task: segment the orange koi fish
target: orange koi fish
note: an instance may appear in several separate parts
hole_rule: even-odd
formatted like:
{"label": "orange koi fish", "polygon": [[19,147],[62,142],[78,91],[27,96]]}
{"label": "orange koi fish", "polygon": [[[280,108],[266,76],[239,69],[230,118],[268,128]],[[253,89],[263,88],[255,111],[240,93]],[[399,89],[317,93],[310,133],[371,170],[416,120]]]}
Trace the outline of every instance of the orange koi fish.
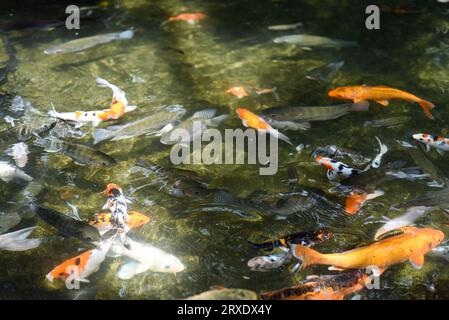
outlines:
{"label": "orange koi fish", "polygon": [[[113,228],[112,214],[107,212],[103,212],[101,213],[95,214],[93,218],[89,222],[89,224],[97,228],[101,235],[102,235]],[[146,224],[150,222],[152,218],[142,213],[135,211],[129,211],[128,214],[128,219],[126,222],[127,227],[130,229],[137,228]]]}
{"label": "orange koi fish", "polygon": [[245,87],[241,86],[237,86],[235,87],[231,87],[225,92],[236,97],[239,99],[249,96],[249,95]]}
{"label": "orange koi fish", "polygon": [[[278,290],[265,292],[261,294],[261,298],[265,300],[342,300],[348,295],[362,290],[369,282],[371,278],[371,274],[363,271],[364,270],[354,270],[334,275],[310,276],[304,281],[297,285]],[[385,269],[379,269],[378,276],[383,273]]]}
{"label": "orange koi fish", "polygon": [[345,87],[337,87],[336,89],[329,91],[328,95],[334,98],[351,100],[355,103],[363,101],[371,100],[375,101],[385,107],[388,107],[390,99],[399,99],[411,102],[417,102],[421,107],[426,116],[430,119],[435,119],[431,113],[430,110],[435,107],[433,103],[420,98],[410,93],[400,90],[384,86],[378,86],[374,87],[368,86],[347,86]]}
{"label": "orange koi fish", "polygon": [[98,271],[101,264],[104,260],[112,244],[112,240],[107,240],[102,243],[95,249],[88,250],[73,258],[67,260],[57,266],[46,275],[46,277],[51,283],[56,278],[66,279],[70,276],[73,276],[75,280],[83,282],[90,282],[87,279],[90,275]]}
{"label": "orange koi fish", "polygon": [[260,132],[265,132],[292,145],[290,139],[286,136],[270,126],[264,119],[260,117],[248,110],[243,108],[236,108],[236,112],[239,118],[241,119],[244,126],[249,127],[256,129]]}
{"label": "orange koi fish", "polygon": [[184,13],[176,16],[169,17],[168,22],[177,21],[185,21],[189,23],[190,24],[194,24],[200,20],[205,19],[207,16],[205,14],[201,13]]}
{"label": "orange koi fish", "polygon": [[339,269],[358,269],[376,266],[382,269],[408,260],[415,268],[420,269],[424,263],[424,255],[440,244],[444,239],[444,233],[439,230],[430,228],[403,227],[398,229],[404,233],[383,239],[366,246],[356,248],[346,252],[329,254],[323,254],[307,247],[292,244],[291,248],[292,254],[298,259],[302,260],[301,270],[311,265],[329,265]]}
{"label": "orange koi fish", "polygon": [[128,103],[125,92],[116,86],[103,79],[98,77],[96,80],[97,84],[102,87],[108,87],[112,90],[113,94],[112,100],[109,109],[93,111],[58,112],[57,112],[52,104],[53,109],[48,112],[50,117],[76,122],[80,124],[90,123],[95,126],[104,121],[120,119],[125,113],[135,110],[138,107],[128,105]]}
{"label": "orange koi fish", "polygon": [[370,194],[364,193],[360,193],[356,191],[353,191],[346,197],[345,202],[345,212],[350,215],[353,215],[360,211],[363,206],[367,200],[371,200],[384,194],[384,192],[380,190],[375,190],[375,192]]}

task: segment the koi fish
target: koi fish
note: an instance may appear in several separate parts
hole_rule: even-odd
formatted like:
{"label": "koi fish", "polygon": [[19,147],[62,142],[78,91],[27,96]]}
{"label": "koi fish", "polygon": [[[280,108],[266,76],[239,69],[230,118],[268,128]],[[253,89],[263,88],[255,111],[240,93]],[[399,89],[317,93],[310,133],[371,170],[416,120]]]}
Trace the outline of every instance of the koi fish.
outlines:
{"label": "koi fish", "polygon": [[419,218],[423,216],[433,208],[431,207],[417,206],[408,208],[404,214],[399,216],[392,219],[387,219],[389,218],[384,217],[385,224],[380,228],[376,232],[374,239],[377,240],[383,235],[390,231],[398,229],[402,227],[408,226],[412,224]]}
{"label": "koi fish", "polygon": [[43,239],[28,239],[28,236],[38,227],[31,227],[8,233],[0,235],[0,250],[15,251],[24,251],[38,247],[41,243]]}
{"label": "koi fish", "polygon": [[275,129],[270,126],[265,120],[248,110],[243,108],[237,108],[236,111],[237,114],[242,121],[245,127],[250,127],[256,129],[260,132],[264,133],[268,133],[273,136],[286,142],[291,145],[292,144],[289,138]]}
{"label": "koi fish", "polygon": [[279,96],[277,93],[277,87],[268,88],[264,88],[252,87],[250,89],[256,94],[260,96],[260,95],[267,94],[272,94],[276,100],[280,100]]}
{"label": "koi fish", "polygon": [[56,278],[65,279],[72,275],[76,281],[85,282],[89,282],[88,277],[99,270],[101,264],[105,259],[107,253],[111,247],[112,241],[108,239],[99,244],[97,248],[86,251],[75,257],[69,259],[56,266],[45,276],[51,283]]}
{"label": "koi fish", "polygon": [[325,230],[318,230],[311,232],[301,232],[287,235],[280,238],[276,240],[262,243],[259,244],[248,241],[255,249],[261,249],[265,251],[270,251],[276,248],[290,248],[291,244],[299,244],[308,247],[329,239],[332,235],[332,232]]}
{"label": "koi fish", "polygon": [[316,156],[315,161],[323,166],[327,169],[327,175],[328,179],[332,181],[340,177],[347,178],[355,175],[361,172],[362,170],[352,168],[344,163],[337,160],[326,157]]}
{"label": "koi fish", "polygon": [[428,152],[431,150],[431,147],[436,148],[437,152],[440,154],[444,154],[444,151],[449,151],[449,139],[435,135],[418,133],[420,134],[415,134],[411,137],[416,140],[425,144]]}
{"label": "koi fish", "polygon": [[[371,278],[371,274],[362,270],[354,270],[334,275],[308,276],[306,280],[294,286],[278,290],[265,292],[261,294],[261,298],[265,300],[342,300],[348,295],[359,291],[363,289]],[[376,277],[383,273],[384,269],[379,269]]]}
{"label": "koi fish", "polygon": [[[89,224],[97,228],[101,236],[113,228],[112,217],[112,213],[103,212],[101,213],[95,214],[93,218],[89,222]],[[128,220],[126,224],[129,229],[137,228],[146,224],[150,222],[152,218],[142,213],[135,211],[129,211],[128,214]]]}
{"label": "koi fish", "polygon": [[75,237],[83,241],[90,242],[94,241],[98,241],[102,238],[96,228],[84,222],[61,213],[57,211],[51,209],[38,206],[33,206],[37,214],[41,219],[58,230],[62,235],[71,237]]}
{"label": "koi fish", "polygon": [[345,212],[350,215],[353,215],[360,211],[366,201],[371,200],[383,195],[385,193],[384,192],[380,190],[376,190],[372,193],[360,193],[356,191],[353,191],[346,197],[345,202]]}
{"label": "koi fish", "polygon": [[273,42],[277,44],[284,43],[292,44],[297,45],[305,49],[309,50],[313,47],[324,48],[337,48],[352,47],[357,46],[357,43],[352,41],[348,41],[320,36],[304,34],[297,34],[295,35],[287,35],[279,37],[273,39]]}
{"label": "koi fish", "polygon": [[129,229],[127,224],[129,220],[128,209],[127,204],[131,200],[126,199],[121,188],[117,185],[113,183],[109,183],[104,191],[104,195],[108,197],[107,201],[103,208],[104,209],[109,208],[111,215],[111,220],[113,228],[117,228],[118,233],[120,234],[120,238],[123,243],[127,243],[126,234]]}
{"label": "koi fish", "polygon": [[116,86],[101,78],[97,77],[96,80],[97,84],[102,87],[109,87],[113,93],[111,104],[109,109],[98,110],[94,111],[86,111],[64,112],[57,112],[53,104],[52,105],[52,109],[48,113],[50,117],[56,118],[67,121],[73,121],[81,125],[85,123],[91,123],[95,128],[100,123],[104,121],[120,119],[125,113],[135,110],[138,107],[128,105],[128,103],[125,92]]}
{"label": "koi fish", "polygon": [[295,29],[302,26],[304,24],[300,22],[299,22],[292,24],[278,25],[268,26],[267,28],[268,30],[277,31],[284,31],[286,30]]}
{"label": "koi fish", "polygon": [[112,248],[113,253],[116,256],[126,256],[135,261],[132,261],[121,265],[118,272],[118,278],[122,280],[126,280],[130,279],[136,275],[148,271],[167,273],[175,273],[183,271],[186,268],[178,258],[160,249],[144,243],[140,243],[129,238],[129,248],[125,247],[122,243],[115,243]]}
{"label": "koi fish", "polygon": [[236,97],[239,99],[249,96],[249,95],[245,87],[241,86],[237,86],[235,87],[231,87],[225,92]]}
{"label": "koi fish", "polygon": [[303,269],[311,265],[329,265],[339,269],[357,269],[375,266],[382,269],[408,260],[415,268],[420,269],[424,263],[424,256],[441,243],[444,239],[444,233],[439,230],[430,228],[405,227],[398,229],[404,233],[383,239],[366,246],[356,248],[346,252],[329,254],[323,254],[307,247],[293,244],[291,247],[292,254],[298,259],[302,261],[300,269]]}
{"label": "koi fish", "polygon": [[185,21],[188,23],[193,25],[194,24],[201,20],[206,18],[207,17],[205,14],[201,13],[184,13],[176,16],[169,17],[168,19],[164,24],[169,22],[178,21]]}
{"label": "koi fish", "polygon": [[399,99],[411,102],[417,102],[421,107],[428,118],[433,120],[434,118],[430,111],[435,105],[410,93],[397,89],[385,86],[378,86],[374,87],[370,86],[349,86],[345,87],[338,87],[328,92],[329,96],[334,98],[351,100],[355,103],[367,100],[372,100],[380,104],[385,107],[388,107],[390,99]]}
{"label": "koi fish", "polygon": [[2,161],[0,161],[0,179],[7,183],[17,178],[29,182],[33,180],[33,178],[21,170],[13,166],[6,162]]}
{"label": "koi fish", "polygon": [[282,253],[277,253],[265,256],[258,256],[253,258],[248,261],[247,265],[251,270],[256,271],[261,271],[263,272],[278,268],[287,263],[291,261],[292,255],[288,252],[280,252]]}

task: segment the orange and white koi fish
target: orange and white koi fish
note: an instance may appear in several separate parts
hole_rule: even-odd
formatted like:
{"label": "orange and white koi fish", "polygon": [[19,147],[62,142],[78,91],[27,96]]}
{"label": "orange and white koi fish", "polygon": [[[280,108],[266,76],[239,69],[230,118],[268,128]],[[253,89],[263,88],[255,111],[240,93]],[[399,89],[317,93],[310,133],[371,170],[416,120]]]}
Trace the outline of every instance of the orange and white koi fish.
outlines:
{"label": "orange and white koi fish", "polygon": [[236,97],[239,99],[249,96],[249,94],[245,88],[246,87],[240,86],[236,86],[230,88],[225,92]]}
{"label": "orange and white koi fish", "polygon": [[346,197],[345,202],[345,212],[350,215],[353,215],[360,211],[366,201],[371,200],[383,195],[384,193],[383,191],[379,190],[375,190],[375,192],[370,194],[364,193],[360,193],[356,191],[353,191]]}
{"label": "orange and white koi fish", "polygon": [[[101,236],[113,228],[112,213],[103,212],[94,215],[93,219],[89,220],[89,224],[97,228]],[[137,228],[146,224],[150,222],[152,218],[142,213],[135,211],[129,211],[128,214],[128,220],[126,224],[129,229]]]}
{"label": "orange and white koi fish", "polygon": [[129,106],[126,98],[126,94],[121,89],[101,78],[96,79],[98,85],[104,87],[109,87],[113,91],[113,95],[110,108],[108,109],[93,111],[58,112],[57,112],[52,104],[53,109],[49,111],[48,116],[64,120],[77,122],[79,124],[90,123],[94,126],[96,126],[103,121],[114,120],[118,119],[128,112],[135,110],[137,106]]}
{"label": "orange and white koi fish", "polygon": [[264,119],[260,117],[248,110],[243,108],[236,108],[236,112],[239,118],[241,119],[244,126],[249,127],[256,129],[260,132],[264,132],[269,134],[288,143],[288,144],[292,145],[290,139],[286,136],[270,126]]}
{"label": "orange and white koi fish", "polygon": [[444,239],[444,233],[439,230],[430,228],[403,227],[399,229],[403,233],[386,238],[366,246],[356,248],[346,252],[329,254],[323,254],[304,246],[298,245],[291,245],[292,254],[298,259],[302,261],[301,270],[311,265],[330,265],[334,269],[358,269],[376,266],[381,269],[404,262],[408,260],[415,268],[420,269],[424,263],[424,256],[441,243]]}
{"label": "orange and white koi fish", "polygon": [[439,154],[444,154],[444,151],[449,151],[449,139],[435,135],[430,134],[426,134],[418,133],[420,134],[415,134],[411,137],[416,140],[425,144],[428,152],[430,151],[431,147],[437,148],[436,149]]}
{"label": "orange and white koi fish", "polygon": [[206,18],[207,16],[203,13],[185,13],[170,17],[169,18],[164,24],[169,22],[178,21],[185,21],[190,24],[194,24],[201,20]]}
{"label": "orange and white koi fish", "polygon": [[[362,290],[371,280],[372,274],[361,270],[354,270],[334,275],[308,276],[306,280],[294,286],[278,290],[265,292],[261,294],[261,298],[265,300],[342,300],[348,295]],[[379,269],[376,276],[380,276],[384,271],[386,269]]]}
{"label": "orange and white koi fish", "polygon": [[399,99],[411,102],[417,102],[421,107],[426,116],[430,119],[435,119],[431,113],[430,110],[435,107],[433,103],[420,98],[410,93],[400,90],[384,86],[347,86],[345,87],[337,87],[336,89],[329,91],[328,95],[334,98],[351,100],[355,103],[363,101],[371,100],[375,101],[385,107],[388,107],[390,99]]}
{"label": "orange and white koi fish", "polygon": [[57,266],[46,275],[46,277],[51,283],[56,278],[60,278],[65,279],[72,275],[74,281],[89,282],[87,279],[90,275],[98,271],[101,264],[104,260],[112,244],[112,239],[108,239],[99,244],[98,248],[88,250],[73,258],[67,260]]}

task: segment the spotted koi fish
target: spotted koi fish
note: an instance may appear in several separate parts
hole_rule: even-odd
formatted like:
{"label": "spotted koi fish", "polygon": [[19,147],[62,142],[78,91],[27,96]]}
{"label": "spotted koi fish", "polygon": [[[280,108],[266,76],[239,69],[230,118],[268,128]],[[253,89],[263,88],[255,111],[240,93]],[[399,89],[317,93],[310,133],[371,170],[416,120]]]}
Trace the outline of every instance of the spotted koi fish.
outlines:
{"label": "spotted koi fish", "polygon": [[100,243],[98,247],[94,249],[88,250],[75,257],[69,259],[56,266],[45,276],[51,283],[56,278],[67,279],[70,275],[76,281],[85,282],[89,282],[88,277],[99,270],[100,265],[104,260],[112,244],[112,240],[105,240],[104,242]]}
{"label": "spotted koi fish", "polygon": [[126,234],[129,229],[128,225],[129,219],[127,203],[131,201],[126,199],[121,188],[117,185],[113,183],[109,183],[104,191],[104,195],[108,197],[107,201],[103,208],[104,209],[109,208],[111,215],[111,219],[112,227],[117,229],[118,232],[123,243],[127,242],[126,241]]}
{"label": "spotted koi fish", "polygon": [[415,134],[411,137],[416,140],[425,144],[428,152],[430,151],[431,147],[436,148],[437,152],[440,154],[444,154],[444,151],[449,151],[449,139],[435,135],[430,134],[426,134],[418,133],[420,134]]}
{"label": "spotted koi fish", "polygon": [[[94,215],[93,219],[89,220],[89,224],[97,228],[101,236],[113,228],[112,213],[106,212],[102,212],[104,213],[99,213]],[[135,211],[129,211],[128,214],[128,220],[126,223],[127,228],[130,229],[137,228],[146,224],[150,222],[152,218],[142,213]]]}
{"label": "spotted koi fish", "polygon": [[90,123],[94,126],[96,126],[103,121],[114,120],[118,119],[128,112],[135,110],[138,107],[128,105],[125,92],[116,86],[101,78],[97,78],[96,81],[99,86],[104,87],[108,87],[112,90],[113,94],[112,100],[109,109],[93,111],[58,112],[57,112],[52,104],[53,109],[48,112],[50,117],[56,118],[68,121],[73,121],[81,125],[85,123]]}
{"label": "spotted koi fish", "polygon": [[315,161],[323,166],[327,169],[327,175],[328,179],[332,181],[338,178],[345,178],[353,176],[361,172],[361,170],[353,168],[347,165],[346,164],[335,159],[327,158],[329,157],[316,156]]}

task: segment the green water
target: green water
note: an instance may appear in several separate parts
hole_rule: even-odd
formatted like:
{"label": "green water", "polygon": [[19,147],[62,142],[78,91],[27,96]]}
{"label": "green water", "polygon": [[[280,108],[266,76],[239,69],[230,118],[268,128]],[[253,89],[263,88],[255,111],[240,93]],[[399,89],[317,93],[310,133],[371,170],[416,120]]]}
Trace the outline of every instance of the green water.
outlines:
{"label": "green water", "polygon": [[[130,103],[139,107],[115,123],[125,123],[149,114],[165,105],[182,104],[190,114],[197,110],[213,108],[232,117],[221,128],[243,128],[234,111],[239,105],[260,114],[262,108],[278,105],[328,105],[336,102],[327,97],[327,91],[338,85],[386,85],[407,90],[435,103],[435,121],[427,120],[418,105],[394,100],[387,109],[373,103],[369,112],[348,115],[337,120],[315,123],[308,132],[286,132],[295,145],[304,144],[307,148],[300,154],[285,144],[280,145],[280,168],[275,176],[260,176],[257,165],[192,165],[184,167],[201,175],[211,188],[229,190],[234,197],[244,198],[259,190],[269,193],[288,192],[286,165],[294,165],[298,171],[300,185],[328,190],[332,185],[327,181],[324,168],[314,165],[311,153],[315,147],[333,144],[357,150],[367,157],[374,157],[377,149],[376,134],[390,149],[383,161],[405,160],[410,167],[416,164],[397,142],[418,131],[447,136],[446,124],[449,119],[445,113],[449,73],[447,54],[448,35],[440,31],[449,28],[448,15],[449,6],[430,1],[419,1],[426,13],[403,15],[382,13],[380,30],[365,29],[366,5],[363,1],[306,0],[302,1],[124,1],[113,2],[95,21],[83,22],[79,31],[56,28],[51,31],[13,31],[8,34],[17,54],[17,66],[0,88],[0,92],[23,97],[37,109],[46,113],[52,101],[58,111],[95,110],[105,108],[111,99],[110,90],[97,87],[94,80],[98,75],[125,90]],[[249,258],[260,254],[249,247],[247,240],[268,240],[280,235],[316,228],[315,223],[294,215],[285,220],[278,220],[271,216],[248,220],[227,212],[182,212],[202,199],[174,198],[154,186],[141,189],[133,194],[132,209],[151,215],[155,221],[129,233],[133,238],[144,240],[177,256],[186,265],[186,270],[175,275],[147,272],[127,281],[120,281],[116,275],[121,260],[108,258],[83,287],[96,289],[94,298],[153,299],[183,298],[206,290],[213,285],[249,289],[259,292],[296,284],[308,275],[331,273],[323,266],[314,266],[293,275],[285,268],[263,273],[252,271],[245,265]],[[25,170],[43,187],[42,202],[67,214],[69,210],[60,194],[70,185],[71,203],[78,207],[81,218],[88,218],[101,210],[105,200],[101,192],[110,181],[123,187],[125,194],[153,180],[131,171],[136,159],[145,159],[167,165],[170,148],[157,140],[143,137],[103,143],[94,147],[116,158],[119,163],[112,168],[98,170],[75,164],[69,157],[51,153],[45,163],[42,149],[34,148]],[[15,229],[36,225],[41,228],[34,234],[50,237],[39,248],[25,252],[0,252],[0,290],[14,289],[16,295],[25,297],[30,290],[57,295],[66,291],[63,282],[48,283],[44,276],[57,264],[78,254],[78,248],[85,246],[76,240],[57,238],[54,230],[35,217],[30,217],[19,197],[25,184],[0,182],[2,200],[0,212],[14,211],[25,216]],[[362,299],[414,299],[449,298],[447,287],[449,275],[445,261],[428,257],[422,270],[416,271],[407,262],[391,267],[381,276],[381,290],[363,290],[358,293]],[[343,251],[369,241],[366,236],[377,229],[391,204],[434,190],[419,182],[396,180],[381,185],[385,195],[367,203],[357,217],[334,230],[332,223],[325,225],[336,233],[332,239],[316,247],[321,252]],[[303,22],[302,32],[353,41],[359,44],[357,48],[301,50],[293,45],[272,43],[272,38],[296,32],[266,30],[269,25],[294,23]],[[126,30],[131,27],[136,31],[133,40],[114,42],[76,53],[54,56],[44,55],[43,49],[79,37]],[[48,3],[40,7],[23,2],[1,1],[0,21],[55,18],[64,15],[65,6]],[[343,60],[346,64],[330,82],[322,84],[305,79],[305,73],[321,65]],[[277,86],[280,102],[270,95],[238,99],[225,93],[228,88],[238,85],[268,88]],[[410,114],[410,121],[396,128],[363,128],[364,121]],[[161,29],[160,23],[169,17],[183,12],[203,12],[209,17],[195,25],[174,22]],[[446,233],[444,213],[437,211],[418,221],[418,225],[438,227]],[[439,155],[434,150],[430,155],[445,173],[449,165],[448,157]],[[91,128],[84,126],[89,132],[80,142],[92,146]],[[7,100],[0,111],[3,117],[10,113]],[[342,205],[345,199],[336,195],[335,205]],[[0,61],[7,61],[7,54],[1,48]],[[8,126],[3,120],[0,124],[4,129]]]}

